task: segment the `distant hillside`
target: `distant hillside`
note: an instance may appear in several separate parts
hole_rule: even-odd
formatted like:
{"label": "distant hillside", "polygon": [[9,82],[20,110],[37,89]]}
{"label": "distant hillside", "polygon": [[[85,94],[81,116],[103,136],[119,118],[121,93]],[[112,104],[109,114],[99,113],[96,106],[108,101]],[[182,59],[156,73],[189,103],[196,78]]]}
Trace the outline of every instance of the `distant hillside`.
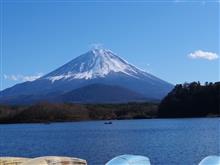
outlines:
{"label": "distant hillside", "polygon": [[92,84],[72,91],[67,93],[66,93],[60,97],[60,100],[62,100],[62,102],[83,103],[126,103],[134,101],[145,102],[143,101],[148,100],[144,96],[138,93],[122,87],[118,86],[107,85],[101,84]]}
{"label": "distant hillside", "polygon": [[[207,83],[204,85],[200,85],[200,83],[195,82],[188,84],[188,83],[176,85],[174,89],[165,97],[159,105],[156,103],[137,102],[125,103],[116,103],[118,101],[123,102],[123,97],[127,100],[135,98],[135,99],[142,100],[142,96],[136,93],[122,87],[96,84],[87,86],[64,94],[55,101],[58,102],[58,99],[63,99],[69,102],[78,102],[78,103],[40,103],[32,105],[21,105],[17,106],[7,105],[0,105],[0,123],[22,123],[45,122],[45,123],[52,122],[78,121],[87,120],[106,120],[129,119],[163,118],[176,118],[199,117],[213,117],[220,116],[220,82],[212,83]],[[102,101],[103,102],[114,97],[114,100],[110,100],[115,103],[96,104],[94,102]],[[85,104],[79,103],[82,100],[93,103],[91,104]]]}
{"label": "distant hillside", "polygon": [[159,117],[165,117],[163,118],[172,117],[195,117],[216,116],[220,116],[220,82],[212,83],[207,83],[201,86],[199,82],[194,82],[189,84],[186,83],[182,85],[183,84],[176,85],[174,89],[164,98],[159,106]]}

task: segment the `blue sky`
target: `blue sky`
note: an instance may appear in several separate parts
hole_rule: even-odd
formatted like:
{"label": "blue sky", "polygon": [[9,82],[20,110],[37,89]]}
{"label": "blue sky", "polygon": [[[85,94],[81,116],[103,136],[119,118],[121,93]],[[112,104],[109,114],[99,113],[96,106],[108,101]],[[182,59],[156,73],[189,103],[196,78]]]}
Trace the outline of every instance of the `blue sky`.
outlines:
{"label": "blue sky", "polygon": [[100,43],[131,63],[173,84],[194,81],[219,81],[219,7],[220,3],[216,1],[157,1],[116,1],[112,2],[108,1],[30,1],[19,1],[3,0],[1,4],[1,89],[7,88],[15,84],[47,73],[53,70],[81,54],[89,50],[92,44]]}

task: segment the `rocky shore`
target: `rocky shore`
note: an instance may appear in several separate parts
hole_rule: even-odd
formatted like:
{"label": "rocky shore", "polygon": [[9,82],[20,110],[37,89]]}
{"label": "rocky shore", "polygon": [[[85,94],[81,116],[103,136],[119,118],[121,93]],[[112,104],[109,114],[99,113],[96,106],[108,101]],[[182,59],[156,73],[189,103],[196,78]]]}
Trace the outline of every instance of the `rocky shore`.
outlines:
{"label": "rocky shore", "polygon": [[0,157],[0,165],[87,165],[87,164],[86,160],[80,159],[79,158],[67,157],[50,156],[47,156],[43,157],[32,158],[14,157]]}

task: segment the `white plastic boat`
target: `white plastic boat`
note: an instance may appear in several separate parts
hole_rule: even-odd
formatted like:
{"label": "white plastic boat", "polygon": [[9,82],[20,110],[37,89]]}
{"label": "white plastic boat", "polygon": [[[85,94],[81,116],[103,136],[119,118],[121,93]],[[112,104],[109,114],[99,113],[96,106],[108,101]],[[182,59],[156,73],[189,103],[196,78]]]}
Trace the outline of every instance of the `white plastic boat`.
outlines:
{"label": "white plastic boat", "polygon": [[199,164],[200,165],[220,165],[220,156],[208,156],[204,158]]}
{"label": "white plastic boat", "polygon": [[136,155],[122,155],[118,156],[114,158],[105,164],[108,165],[150,165],[150,161],[148,157]]}

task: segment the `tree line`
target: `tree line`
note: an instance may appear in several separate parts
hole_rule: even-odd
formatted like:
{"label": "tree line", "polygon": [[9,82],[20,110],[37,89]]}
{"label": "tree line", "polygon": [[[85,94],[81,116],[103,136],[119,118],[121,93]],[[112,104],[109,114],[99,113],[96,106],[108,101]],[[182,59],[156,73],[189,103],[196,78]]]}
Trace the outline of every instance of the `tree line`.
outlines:
{"label": "tree line", "polygon": [[14,106],[0,105],[0,123],[32,123],[36,122],[37,123],[42,122],[40,123],[55,122],[74,121],[93,120],[103,120],[132,119],[136,119],[155,118],[157,115],[157,109],[158,105],[154,103],[138,103],[116,104],[78,104],[66,103],[58,104],[45,102],[43,103],[39,103],[34,105],[24,106]]}
{"label": "tree line", "polygon": [[159,106],[158,115],[160,117],[166,118],[167,117],[195,117],[216,116],[220,116],[220,82],[213,83],[209,83],[207,82],[203,85],[200,84],[200,82],[191,82],[193,83],[188,83],[180,84],[176,85],[172,91],[163,99]]}
{"label": "tree line", "polygon": [[58,104],[45,102],[32,105],[0,105],[0,123],[22,123],[45,122],[56,122],[71,121],[94,120],[136,119],[157,118],[178,118],[193,117],[220,116],[220,82],[212,83],[206,83],[202,85],[198,82],[188,83],[180,84],[176,85],[172,91],[158,104],[154,103],[140,103],[114,104],[84,104],[62,103]]}

